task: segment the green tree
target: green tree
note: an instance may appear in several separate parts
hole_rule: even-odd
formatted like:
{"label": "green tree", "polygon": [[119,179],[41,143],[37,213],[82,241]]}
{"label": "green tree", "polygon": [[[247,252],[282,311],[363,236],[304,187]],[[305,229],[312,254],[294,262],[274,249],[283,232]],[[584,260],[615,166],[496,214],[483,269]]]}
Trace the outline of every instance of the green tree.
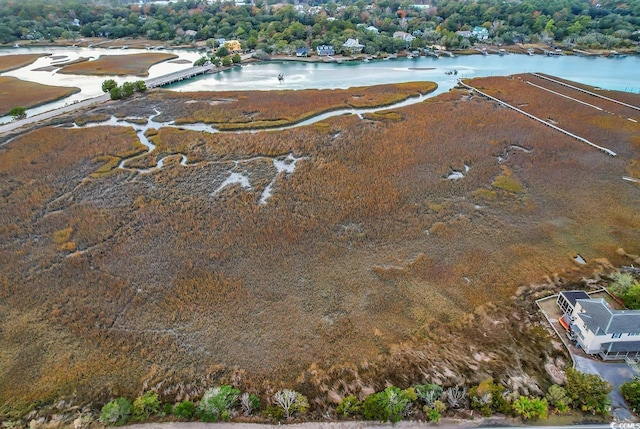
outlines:
{"label": "green tree", "polygon": [[173,415],[179,418],[189,420],[194,416],[196,410],[193,402],[189,401],[184,401],[177,404],[173,409]]}
{"label": "green tree", "polygon": [[229,67],[233,65],[233,63],[230,57],[229,56],[225,56],[222,60],[222,65],[225,67]]}
{"label": "green tree", "polygon": [[122,98],[122,91],[120,87],[113,87],[109,92],[111,100],[118,100]]}
{"label": "green tree", "polygon": [[230,412],[237,404],[240,392],[240,391],[228,385],[223,385],[223,386],[212,388],[205,393],[198,406],[197,411],[202,421],[207,422],[216,422],[222,420],[229,420]]}
{"label": "green tree", "polygon": [[123,98],[127,98],[131,96],[135,91],[135,84],[131,82],[124,82],[122,85],[121,89],[122,95]]}
{"label": "green tree", "polygon": [[100,422],[106,425],[119,426],[126,423],[131,415],[132,409],[132,403],[126,398],[120,397],[106,404],[102,407],[99,419]]}
{"label": "green tree", "polygon": [[134,81],[135,89],[138,92],[145,92],[147,89],[146,83],[142,80],[139,80],[135,82]]}
{"label": "green tree", "polygon": [[13,117],[14,120],[22,119],[26,117],[26,108],[22,107],[18,106],[20,107],[14,107],[9,111],[9,115]]}
{"label": "green tree", "polygon": [[241,58],[240,54],[236,53],[231,58],[232,62],[235,64],[237,64],[241,62]]}
{"label": "green tree", "polygon": [[569,368],[566,372],[567,378],[566,390],[574,406],[594,414],[608,414],[610,402],[608,395],[613,389],[612,385],[595,374],[585,374],[573,368]]}
{"label": "green tree", "polygon": [[203,56],[201,57],[195,61],[194,61],[193,65],[194,67],[203,66],[210,62],[209,58],[207,56]]}
{"label": "green tree", "polygon": [[362,406],[363,411],[363,415],[366,420],[378,420],[384,422],[389,421],[396,423],[402,419],[405,408],[410,404],[410,400],[403,391],[396,387],[392,386],[385,389],[384,391],[369,395],[365,399]]}
{"label": "green tree", "polygon": [[161,404],[156,393],[149,391],[134,400],[133,405],[132,414],[134,419],[140,421],[148,419],[151,415],[156,414],[160,411],[160,406]]}
{"label": "green tree", "polygon": [[336,415],[343,416],[347,417],[355,415],[359,413],[362,405],[360,401],[353,395],[349,395],[342,399],[340,403],[336,409]]}
{"label": "green tree", "polygon": [[636,413],[640,412],[640,379],[636,379],[625,383],[620,386],[620,391],[622,395],[627,402],[633,410]]}
{"label": "green tree", "polygon": [[220,46],[217,51],[216,54],[217,57],[222,58],[226,57],[230,55],[229,51],[227,47],[223,45],[224,46]]}
{"label": "green tree", "polygon": [[115,80],[111,79],[109,79],[102,82],[102,90],[104,93],[108,93],[114,88],[118,86]]}
{"label": "green tree", "polygon": [[534,398],[530,398],[525,396],[521,396],[513,402],[513,409],[517,414],[525,419],[546,419],[548,414],[548,404],[546,399]]}

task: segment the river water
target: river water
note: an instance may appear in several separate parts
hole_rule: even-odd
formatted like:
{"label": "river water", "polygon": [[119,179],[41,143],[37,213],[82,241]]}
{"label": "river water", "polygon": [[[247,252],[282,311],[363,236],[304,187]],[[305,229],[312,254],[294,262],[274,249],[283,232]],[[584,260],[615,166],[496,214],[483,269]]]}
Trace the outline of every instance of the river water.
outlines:
{"label": "river water", "polygon": [[[251,64],[218,73],[205,75],[166,87],[178,91],[214,91],[348,88],[348,87],[412,81],[435,81],[439,86],[435,94],[445,92],[455,85],[457,79],[528,72],[540,72],[607,89],[640,93],[640,56],[631,56],[620,58],[602,58],[567,56],[555,57],[519,55],[476,55],[439,58],[425,57],[410,59],[373,60],[368,62],[322,63],[308,63],[291,61],[277,61]],[[13,48],[0,50],[0,54],[50,53],[57,60],[45,56],[29,66],[1,74],[50,85],[80,87],[81,92],[56,102],[27,110],[29,116],[74,102],[101,95],[101,84],[106,79],[112,78],[119,83],[141,79],[134,76],[84,76],[59,74],[54,71],[36,71],[35,69],[50,66],[52,62],[86,57],[95,59],[102,55],[145,53],[147,50],[88,48],[48,48]],[[152,78],[189,67],[193,61],[200,57],[200,53],[192,50],[164,50],[177,55],[188,63],[165,62],[151,67],[148,78]],[[278,80],[279,73],[284,75],[284,83]],[[12,118],[2,117],[0,123],[7,122]]]}

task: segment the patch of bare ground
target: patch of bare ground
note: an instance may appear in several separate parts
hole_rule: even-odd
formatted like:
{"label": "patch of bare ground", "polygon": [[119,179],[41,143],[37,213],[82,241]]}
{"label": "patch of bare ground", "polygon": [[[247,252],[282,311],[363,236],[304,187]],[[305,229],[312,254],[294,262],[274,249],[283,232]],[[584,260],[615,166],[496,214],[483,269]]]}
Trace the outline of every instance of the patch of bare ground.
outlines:
{"label": "patch of bare ground", "polygon": [[[63,397],[81,404],[117,395],[135,396],[145,387],[157,391],[164,402],[194,398],[214,383],[231,382],[243,389],[267,394],[282,386],[297,389],[310,398],[316,419],[323,408],[345,394],[365,395],[392,383],[402,387],[431,380],[446,385],[477,382],[490,376],[521,393],[541,390],[567,358],[538,316],[533,298],[629,260],[618,248],[638,255],[640,239],[640,187],[620,180],[631,157],[638,153],[627,127],[608,127],[607,137],[621,155],[613,158],[506,108],[455,89],[426,102],[366,117],[340,116],[313,125],[280,132],[244,133],[211,133],[163,128],[149,138],[165,153],[186,154],[186,166],[174,159],[148,175],[117,169],[95,175],[111,158],[122,159],[139,150],[135,131],[130,127],[45,128],[20,136],[0,149],[0,262],[0,344],[0,403],[18,412],[37,400]],[[300,158],[293,173],[278,176],[266,205],[259,202],[271,167],[261,157],[285,157],[288,153]],[[111,107],[125,117],[153,116],[158,95],[150,93],[147,104],[130,102]],[[206,103],[186,103],[183,95],[176,95],[170,116],[188,119],[192,107],[215,110]],[[249,186],[232,185],[213,193],[235,165]],[[511,88],[518,79],[496,78],[476,83],[496,92]],[[539,110],[547,94],[531,91],[527,102]],[[597,121],[584,128],[591,138],[599,136]],[[289,104],[309,96],[302,91],[288,95]],[[579,252],[589,263],[579,267],[571,258]],[[547,276],[552,277],[539,287],[529,288]],[[248,105],[240,93],[229,96]],[[86,116],[103,117],[104,109]],[[563,121],[560,108],[553,115]],[[269,104],[269,94],[259,94]]]}

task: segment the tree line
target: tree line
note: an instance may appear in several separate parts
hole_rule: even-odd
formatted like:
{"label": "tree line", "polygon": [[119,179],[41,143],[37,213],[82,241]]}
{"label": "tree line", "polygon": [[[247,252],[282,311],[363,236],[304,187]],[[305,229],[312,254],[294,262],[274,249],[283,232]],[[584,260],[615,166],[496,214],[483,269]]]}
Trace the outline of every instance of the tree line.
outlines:
{"label": "tree line", "polygon": [[[552,384],[544,395],[521,395],[516,392],[510,392],[501,384],[488,379],[468,389],[458,385],[445,388],[433,383],[416,385],[403,389],[391,386],[360,399],[354,395],[345,396],[333,410],[326,410],[323,415],[333,415],[339,419],[358,419],[395,423],[404,419],[423,417],[430,422],[437,423],[444,415],[452,415],[464,409],[476,411],[485,417],[500,414],[530,420],[546,419],[550,413],[563,414],[573,409],[596,415],[608,415],[611,403],[607,395],[613,390],[612,386],[597,375],[583,373],[572,368],[566,371],[567,380],[564,386]],[[228,421],[236,417],[256,417],[279,422],[302,418],[310,409],[308,398],[301,393],[290,389],[283,389],[261,398],[257,393],[242,392],[232,385],[222,385],[208,389],[198,401],[187,400],[174,404],[162,403],[157,393],[148,391],[131,402],[128,398],[120,397],[105,404],[100,411],[99,422],[108,425],[122,425],[130,421],[144,421],[150,419],[191,420],[198,419],[204,422]],[[633,409],[637,409],[639,388],[638,380],[623,384],[620,390]]]}
{"label": "tree line", "polygon": [[[408,0],[347,1],[311,2],[302,6],[275,4],[269,1],[257,0],[252,4],[236,5],[232,2],[202,2],[194,0],[182,0],[167,5],[71,0],[27,0],[19,2],[0,1],[0,43],[35,40],[77,39],[83,37],[132,38],[141,37],[177,44],[193,44],[204,41],[211,47],[216,46],[220,39],[239,39],[244,49],[254,49],[268,52],[289,52],[297,47],[330,44],[339,49],[347,38],[359,38],[367,54],[390,53],[407,48],[413,49],[436,44],[452,49],[469,47],[478,41],[473,37],[465,37],[455,32],[481,27],[487,29],[489,38],[485,41],[496,45],[529,42],[563,43],[567,45],[594,49],[637,48],[640,37],[640,1],[604,0],[596,4],[585,0],[524,0],[519,2],[492,0],[461,2],[454,0],[436,0],[431,7],[417,7]],[[399,30],[416,38],[410,41],[392,36]]]}

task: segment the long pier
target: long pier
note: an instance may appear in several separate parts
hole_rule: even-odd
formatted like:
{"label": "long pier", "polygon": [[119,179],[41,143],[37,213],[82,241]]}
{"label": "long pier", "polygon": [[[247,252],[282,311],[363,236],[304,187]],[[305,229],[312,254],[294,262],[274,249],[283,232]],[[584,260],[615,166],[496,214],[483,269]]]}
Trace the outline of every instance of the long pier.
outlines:
{"label": "long pier", "polygon": [[582,88],[577,87],[555,79],[550,78],[541,74],[532,72],[531,74],[539,78],[553,82],[564,86],[602,99],[628,107],[632,109],[639,110],[640,112],[640,107],[625,103],[602,95],[588,91]]}
{"label": "long pier", "polygon": [[582,137],[576,135],[568,131],[547,122],[535,116],[513,106],[499,99],[489,95],[465,83],[460,79],[457,81],[460,85],[478,93],[504,106],[509,108],[551,128],[600,150],[611,156],[616,156],[616,153],[609,149],[598,145]]}
{"label": "long pier", "polygon": [[189,67],[190,68],[154,78],[148,79],[146,83],[147,88],[161,87],[173,83],[192,78],[196,76],[204,74],[212,70],[216,67],[210,63],[209,65]]}

